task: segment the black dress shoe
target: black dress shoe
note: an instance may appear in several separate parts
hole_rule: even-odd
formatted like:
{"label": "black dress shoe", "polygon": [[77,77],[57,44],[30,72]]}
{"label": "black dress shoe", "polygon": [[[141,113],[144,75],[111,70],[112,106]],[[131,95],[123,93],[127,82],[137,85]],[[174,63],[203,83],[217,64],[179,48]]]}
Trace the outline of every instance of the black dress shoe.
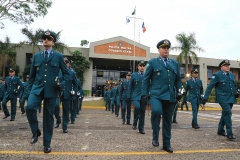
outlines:
{"label": "black dress shoe", "polygon": [[229,136],[226,137],[229,139],[235,139],[237,138],[233,135]]}
{"label": "black dress shoe", "polygon": [[132,126],[132,129],[135,130],[136,130],[136,126]]}
{"label": "black dress shoe", "polygon": [[63,130],[63,133],[68,133],[68,130]]}
{"label": "black dress shoe", "polygon": [[131,123],[127,123],[127,125],[133,125]]}
{"label": "black dress shoe", "polygon": [[125,121],[122,121],[122,124],[125,124]]}
{"label": "black dress shoe", "polygon": [[59,126],[59,124],[55,124],[55,126],[53,127],[58,128]]}
{"label": "black dress shoe", "polygon": [[16,119],[10,119],[10,121],[14,121]]}
{"label": "black dress shoe", "polygon": [[223,136],[227,136],[227,134],[225,133],[217,133],[218,135]]}
{"label": "black dress shoe", "polygon": [[154,147],[158,147],[159,146],[159,142],[155,140],[152,140],[152,144]]}
{"label": "black dress shoe", "polygon": [[22,111],[22,114],[25,114],[25,111]]}
{"label": "black dress shoe", "polygon": [[51,148],[49,147],[44,147],[44,153],[50,153],[51,152]]}
{"label": "black dress shoe", "polygon": [[174,123],[178,124],[178,122],[176,121],[171,122]]}
{"label": "black dress shoe", "polygon": [[118,117],[118,115],[115,116]]}
{"label": "black dress shoe", "polygon": [[145,132],[143,131],[138,131],[140,132],[138,133],[145,134]]}
{"label": "black dress shoe", "polygon": [[192,128],[197,129],[201,128],[198,126],[192,126]]}
{"label": "black dress shoe", "polygon": [[11,115],[5,115],[6,116],[2,118],[5,119]]}
{"label": "black dress shoe", "polygon": [[72,123],[71,121],[71,124],[75,124],[74,120]]}
{"label": "black dress shoe", "polygon": [[32,144],[36,143],[38,140],[38,138],[41,134],[40,130],[38,129],[36,133],[34,133],[32,138],[30,142]]}
{"label": "black dress shoe", "polygon": [[173,153],[173,149],[170,147],[163,147],[163,151],[164,150],[170,153]]}

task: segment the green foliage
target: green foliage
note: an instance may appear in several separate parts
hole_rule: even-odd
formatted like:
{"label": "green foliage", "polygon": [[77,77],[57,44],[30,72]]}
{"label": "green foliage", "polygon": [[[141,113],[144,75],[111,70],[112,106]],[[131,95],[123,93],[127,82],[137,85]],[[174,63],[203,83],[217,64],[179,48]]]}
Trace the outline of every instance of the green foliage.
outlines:
{"label": "green foliage", "polygon": [[238,80],[237,82],[236,80],[237,88],[240,89],[240,80]]}
{"label": "green foliage", "polygon": [[90,68],[91,63],[87,60],[86,59],[82,54],[80,51],[76,50],[75,51],[70,53],[72,55],[71,58],[72,62],[73,60],[72,67],[76,73],[76,76],[81,80],[79,81],[84,82],[85,79],[84,79],[83,75],[84,71],[86,68]]}
{"label": "green foliage", "polygon": [[177,43],[178,41],[180,45],[179,46],[175,46],[170,49],[177,51],[180,51],[178,58],[177,56],[177,61],[178,61],[180,65],[184,62],[185,62],[186,68],[185,66],[186,72],[184,73],[188,73],[188,64],[190,64],[192,68],[192,64],[194,60],[197,64],[198,62],[198,57],[195,51],[204,52],[204,50],[198,46],[197,47],[197,42],[195,38],[195,33],[191,33],[188,35],[186,35],[185,33],[181,33],[177,35],[176,36]]}
{"label": "green foliage", "polygon": [[84,90],[84,96],[90,96],[90,90]]}
{"label": "green foliage", "polygon": [[30,24],[35,21],[34,20],[35,17],[43,17],[48,13],[48,9],[52,6],[52,0],[26,0],[22,1],[16,0],[2,0],[4,1],[0,1],[0,27],[1,29],[5,27],[3,22],[1,22],[2,20],[7,19],[8,19],[14,22],[14,23],[23,24]]}
{"label": "green foliage", "polygon": [[53,49],[59,51],[60,53],[64,53],[64,49],[68,51],[69,52],[70,52],[69,47],[67,45],[60,41],[61,33],[63,31],[60,31],[56,33],[56,42],[54,44]]}
{"label": "green foliage", "polygon": [[85,40],[81,40],[81,42],[80,46],[85,47],[87,47],[89,42],[90,41]]}
{"label": "green foliage", "polygon": [[41,40],[41,36],[43,32],[43,29],[40,29],[40,28],[34,31],[32,30],[34,29],[22,28],[21,30],[22,34],[24,34],[27,38],[29,40],[25,41],[24,41],[21,43],[26,44],[32,46],[32,54],[36,53],[35,52],[35,47],[37,47],[40,52],[40,47],[38,45],[40,44]]}
{"label": "green foliage", "polygon": [[210,94],[210,96],[216,96],[215,88],[213,89],[212,90]]}
{"label": "green foliage", "polygon": [[213,103],[215,102],[216,97],[214,96],[209,96],[208,101],[208,102]]}

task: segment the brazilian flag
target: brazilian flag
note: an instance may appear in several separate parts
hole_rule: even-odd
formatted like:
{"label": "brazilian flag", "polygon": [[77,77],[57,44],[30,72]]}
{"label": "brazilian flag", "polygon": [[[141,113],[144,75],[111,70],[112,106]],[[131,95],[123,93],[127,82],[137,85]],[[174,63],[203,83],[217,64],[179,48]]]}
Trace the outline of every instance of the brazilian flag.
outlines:
{"label": "brazilian flag", "polygon": [[136,11],[136,7],[135,7],[132,13],[132,15],[135,15]]}

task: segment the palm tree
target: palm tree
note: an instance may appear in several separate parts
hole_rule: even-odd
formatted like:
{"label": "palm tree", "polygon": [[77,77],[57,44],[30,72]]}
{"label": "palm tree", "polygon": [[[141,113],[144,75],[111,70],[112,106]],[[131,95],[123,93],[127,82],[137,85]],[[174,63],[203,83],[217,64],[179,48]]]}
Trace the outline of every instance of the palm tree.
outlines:
{"label": "palm tree", "polygon": [[15,45],[11,44],[10,39],[7,35],[4,41],[0,41],[0,72],[2,72],[2,77],[5,77],[5,71],[7,62],[11,64],[8,64],[13,67],[17,66],[16,65],[16,48],[22,47],[21,46],[21,44]]}
{"label": "palm tree", "polygon": [[41,30],[40,28],[34,31],[32,30],[34,29],[22,28],[21,30],[22,34],[26,35],[28,40],[26,41],[28,42],[22,42],[32,46],[32,56],[33,56],[35,52],[35,48],[36,46],[39,50],[40,52],[40,48],[39,45],[41,41],[41,37],[43,32],[44,32],[42,28]]}
{"label": "palm tree", "polygon": [[185,34],[185,33],[181,33],[177,35],[176,36],[177,43],[178,41],[180,45],[179,46],[175,46],[171,48],[171,50],[180,51],[179,56],[178,54],[177,61],[178,61],[180,65],[184,62],[185,62],[185,73],[188,73],[188,64],[190,64],[191,66],[189,67],[192,67],[193,60],[194,61],[197,63],[198,63],[198,57],[196,53],[194,52],[196,51],[200,52],[204,52],[204,50],[198,46],[197,47],[197,42],[195,38],[195,33],[191,33],[188,35]]}
{"label": "palm tree", "polygon": [[65,49],[69,52],[70,52],[70,50],[68,46],[62,42],[60,40],[61,32],[63,31],[60,31],[56,33],[56,41],[53,47],[53,49],[58,51],[62,53],[64,52],[64,48]]}

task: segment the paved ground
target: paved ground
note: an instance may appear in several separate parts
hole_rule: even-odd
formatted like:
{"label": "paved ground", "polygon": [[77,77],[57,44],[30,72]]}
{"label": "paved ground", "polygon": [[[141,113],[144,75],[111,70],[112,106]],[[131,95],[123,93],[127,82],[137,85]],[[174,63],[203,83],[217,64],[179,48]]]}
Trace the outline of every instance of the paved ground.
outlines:
{"label": "paved ground", "polygon": [[[151,130],[150,117],[146,112],[145,125],[145,136],[131,129],[130,125],[121,125],[121,117],[116,117],[108,111],[105,111],[104,107],[94,106],[87,106],[83,107],[82,111],[76,120],[76,124],[69,124],[68,129],[70,133],[63,134],[61,128],[55,129],[51,145],[52,149],[51,154],[43,154],[42,135],[36,144],[32,145],[29,142],[32,135],[25,115],[21,115],[19,108],[14,122],[10,122],[9,118],[5,120],[0,119],[0,155],[0,159],[48,159],[130,159],[204,159],[239,159],[240,155],[240,106],[234,106],[233,111],[233,132],[237,139],[231,142],[224,137],[216,135],[219,118],[221,114],[221,109],[214,104],[208,104],[211,108],[207,107],[205,111],[199,111],[199,124],[201,128],[197,130],[191,128],[191,111],[178,111],[177,121],[180,123],[172,125],[172,138],[171,142],[174,153],[170,154],[161,150],[161,138],[159,147],[153,147],[151,144],[152,131]],[[40,128],[42,132],[42,114],[39,114]],[[2,111],[0,111],[0,118],[4,116]]]}

